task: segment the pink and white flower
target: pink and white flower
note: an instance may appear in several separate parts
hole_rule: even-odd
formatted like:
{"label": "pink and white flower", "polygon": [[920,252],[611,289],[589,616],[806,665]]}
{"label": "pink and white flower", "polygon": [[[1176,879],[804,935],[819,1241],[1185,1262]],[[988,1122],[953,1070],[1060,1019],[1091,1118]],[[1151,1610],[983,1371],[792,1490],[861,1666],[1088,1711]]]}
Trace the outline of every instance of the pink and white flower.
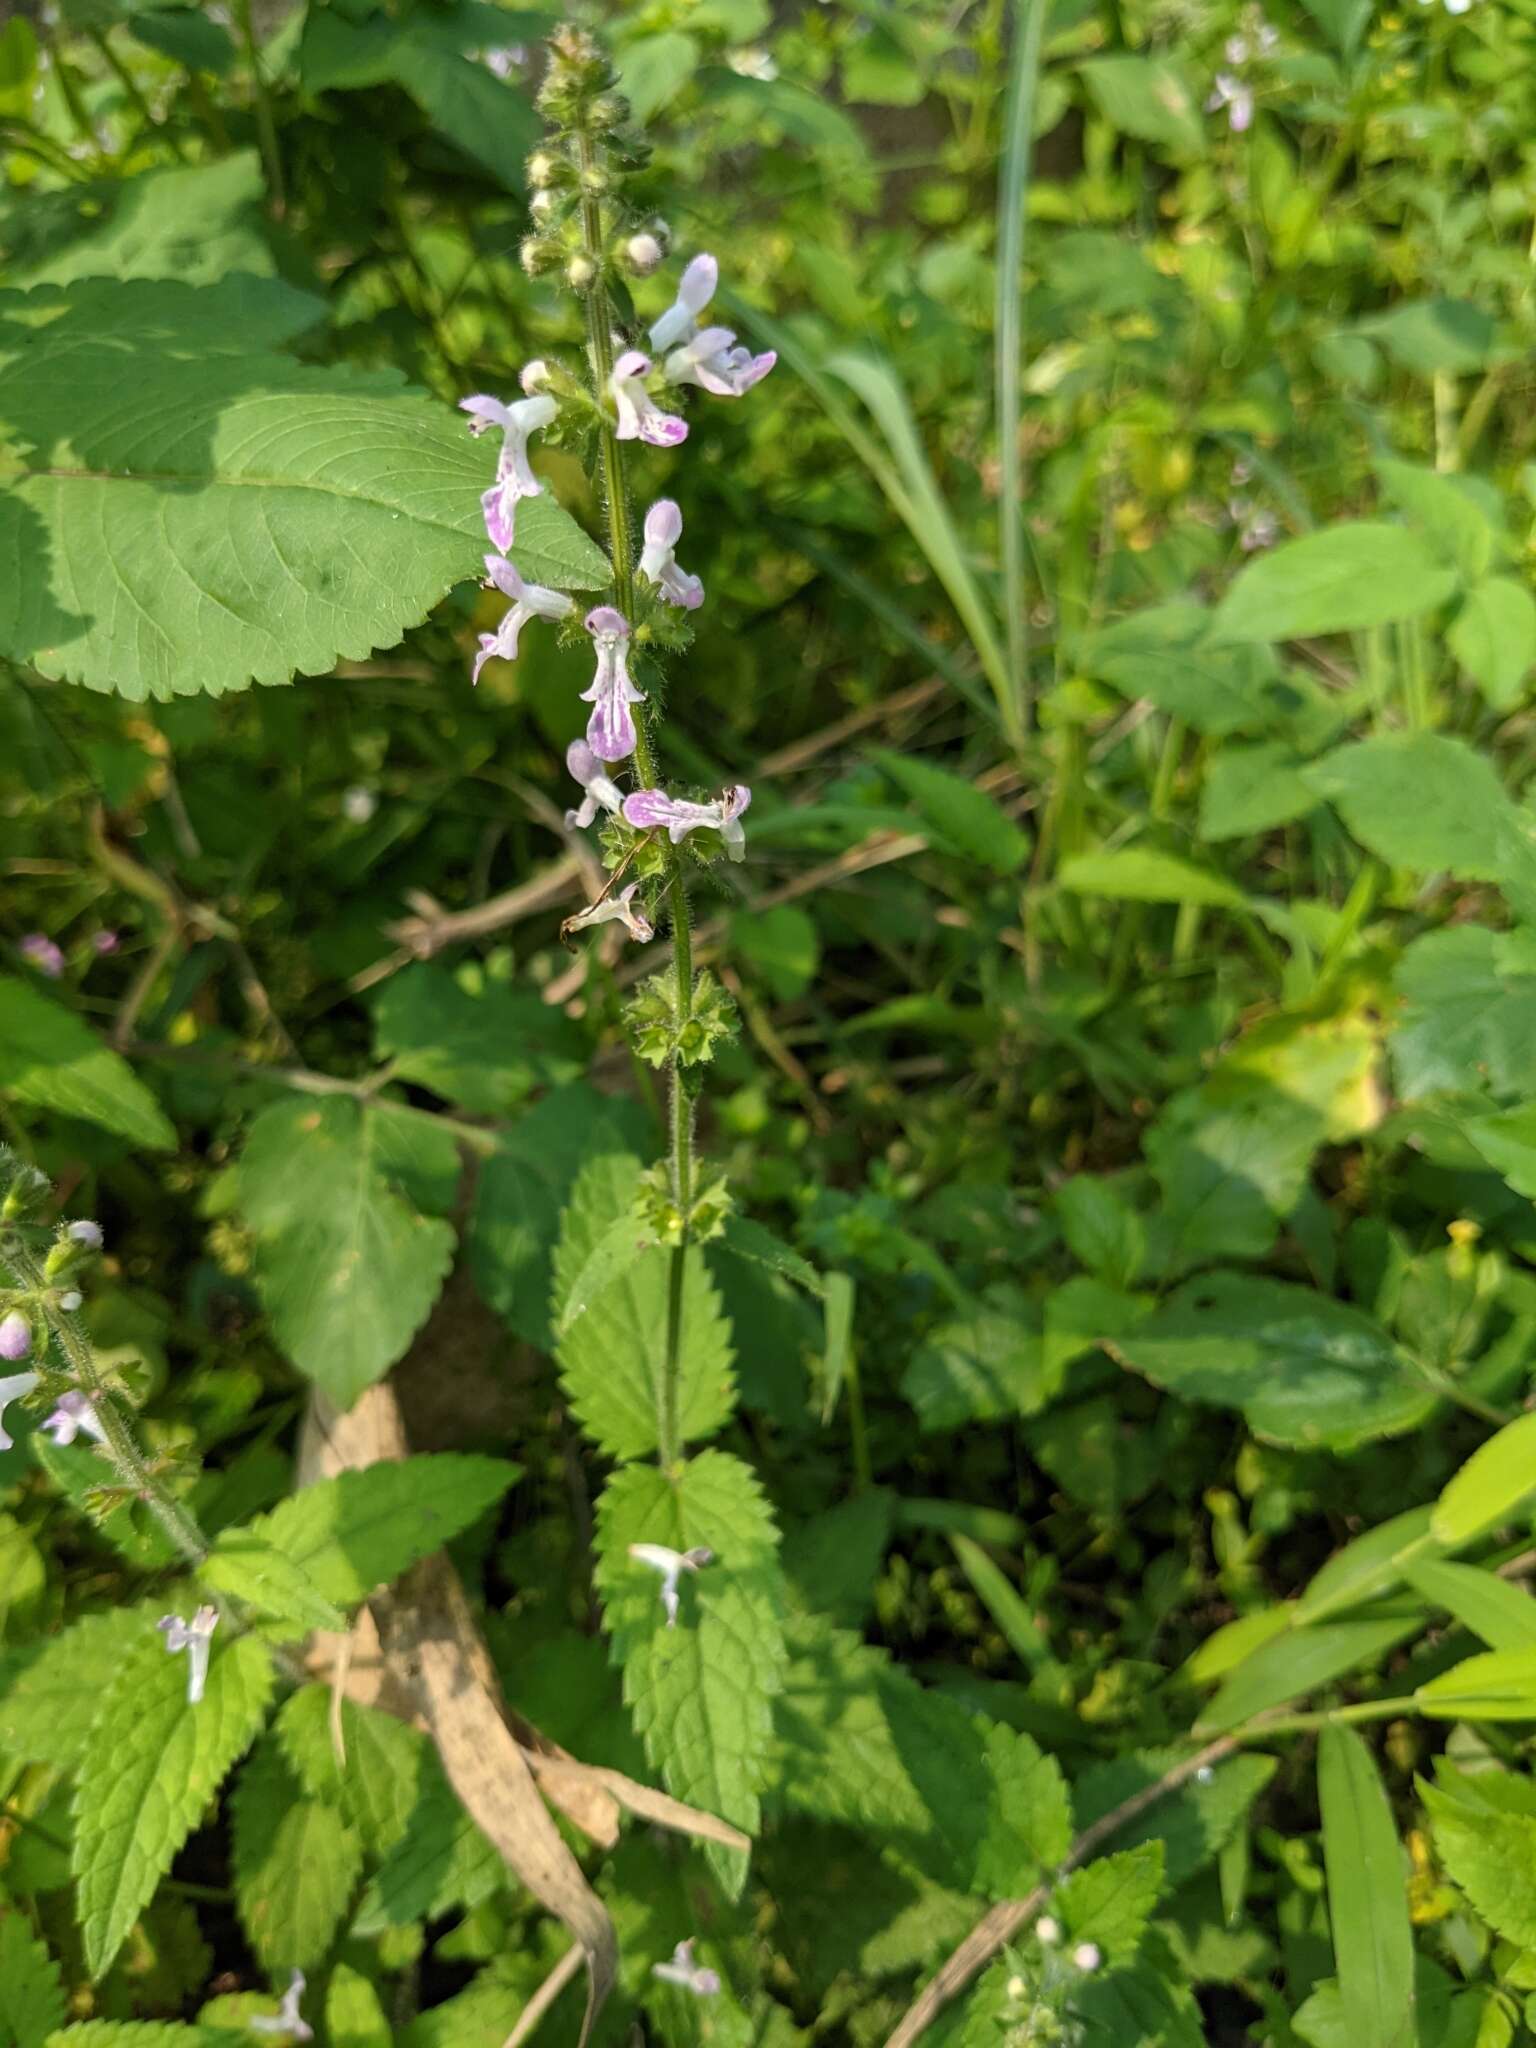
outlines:
{"label": "pink and white flower", "polygon": [[616,437],[620,440],[639,439],[656,446],[675,446],[687,438],[687,422],[661,410],[646,390],[644,381],[651,371],[651,359],[637,350],[629,350],[620,356],[609,379],[609,386],[617,412]]}
{"label": "pink and white flower", "polygon": [[500,555],[487,554],[484,558],[488,581],[514,602],[494,634],[479,635],[479,652],[472,667],[472,683],[477,683],[484,664],[491,658],[516,660],[520,634],[524,625],[534,617],[556,620],[568,616],[574,609],[574,601],[567,594],[525,581],[511,562]]}
{"label": "pink and white flower", "polygon": [[683,271],[675,301],[649,329],[651,351],[657,354],[690,340],[697,331],[698,319],[713,298],[718,282],[718,265],[713,255],[702,253],[690,261]]}
{"label": "pink and white flower", "polygon": [[1206,111],[1213,112],[1225,107],[1228,112],[1229,125],[1232,133],[1243,133],[1251,125],[1255,109],[1255,99],[1252,87],[1245,81],[1233,73],[1222,71],[1215,75],[1212,92],[1206,103]]}
{"label": "pink and white flower", "polygon": [[567,748],[566,763],[571,776],[582,786],[584,793],[580,806],[564,813],[567,829],[581,829],[591,825],[600,808],[612,815],[621,811],[622,793],[606,773],[606,764],[600,760],[585,739],[577,739]]}
{"label": "pink and white flower", "polygon": [[552,423],[559,409],[554,398],[541,394],[506,404],[490,395],[479,394],[460,400],[460,408],[470,415],[471,432],[477,436],[495,427],[504,434],[495,482],[480,498],[487,531],[493,545],[504,552],[513,545],[516,507],[521,498],[541,495],[543,488],[531,468],[528,453],[529,437]]}
{"label": "pink and white flower", "polygon": [[295,1968],[292,1972],[288,1988],[275,2015],[261,2015],[252,2018],[246,2023],[252,2031],[264,2034],[286,2034],[299,2043],[313,2041],[313,2030],[302,2018],[299,2007],[307,1981],[303,1972]]}
{"label": "pink and white flower", "polygon": [[617,894],[610,894],[587,906],[584,910],[564,922],[563,933],[568,933],[611,921],[621,922],[629,936],[640,943],[647,943],[654,938],[654,929],[643,908],[633,903],[640,884],[634,881]]}
{"label": "pink and white flower", "polygon": [[200,1702],[204,1693],[209,1662],[211,1637],[219,1621],[218,1611],[211,1604],[198,1607],[190,1622],[185,1622],[177,1615],[166,1615],[155,1624],[165,1637],[167,1652],[178,1653],[184,1650],[188,1653],[188,1702],[195,1705]]}
{"label": "pink and white flower", "polygon": [[772,370],[778,358],[772,350],[755,357],[747,347],[737,345],[735,333],[723,327],[708,327],[697,334],[689,343],[667,355],[663,376],[669,384],[693,383],[718,396],[741,397]]}
{"label": "pink and white flower", "polygon": [[95,1404],[91,1396],[81,1391],[70,1391],[61,1396],[55,1408],[40,1425],[58,1447],[70,1445],[82,1431],[97,1441],[106,1442],[106,1432],[96,1412]]}
{"label": "pink and white flower", "polygon": [[65,966],[64,955],[56,943],[43,933],[29,933],[20,940],[18,950],[23,958],[47,978],[57,979],[62,976]]}
{"label": "pink and white flower", "polygon": [[751,790],[744,785],[736,785],[708,804],[674,798],[658,788],[637,791],[624,798],[623,815],[629,823],[641,829],[666,829],[671,843],[677,845],[691,832],[700,828],[720,831],[728,858],[738,862],[744,858],[745,836],[739,820],[751,803]]}
{"label": "pink and white flower", "polygon": [[715,1996],[721,1989],[721,1980],[717,1972],[693,1961],[694,1937],[678,1943],[669,1962],[654,1964],[652,1974],[658,1979],[676,1985],[701,1997]]}
{"label": "pink and white flower", "polygon": [[636,730],[629,706],[647,700],[632,682],[628,671],[626,651],[631,629],[621,613],[609,606],[600,606],[589,613],[584,623],[594,642],[598,666],[592,684],[580,699],[594,705],[585,739],[597,758],[607,763],[622,760],[635,750]]}
{"label": "pink and white flower", "polygon": [[28,1356],[32,1349],[33,1333],[28,1319],[18,1310],[11,1310],[0,1321],[0,1358],[10,1362],[16,1362]]}
{"label": "pink and white flower", "polygon": [[664,499],[654,503],[647,512],[644,524],[644,546],[639,565],[639,573],[657,587],[663,602],[693,610],[703,603],[705,594],[701,579],[681,570],[676,563],[674,550],[682,531],[683,522],[680,510],[674,501]]}

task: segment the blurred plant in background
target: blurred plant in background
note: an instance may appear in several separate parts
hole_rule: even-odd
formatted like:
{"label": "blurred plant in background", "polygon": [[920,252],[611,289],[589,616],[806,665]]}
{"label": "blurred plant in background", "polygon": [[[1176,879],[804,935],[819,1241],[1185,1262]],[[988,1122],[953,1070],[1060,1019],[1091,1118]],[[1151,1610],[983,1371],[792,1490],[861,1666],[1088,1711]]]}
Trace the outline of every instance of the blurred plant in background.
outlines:
{"label": "blurred plant in background", "polygon": [[[134,2020],[424,2044],[577,2034],[579,1963],[618,1954],[602,2039],[892,2041],[1511,2042],[1536,1991],[1529,1766],[1533,1167],[1531,716],[1533,22],[1517,4],[1019,6],[681,0],[571,14],[610,60],[611,167],[550,151],[536,106],[553,16],[469,0],[220,8],[66,0],[1,28],[0,1091],[8,1138],[55,1187],[44,1217],[101,1216],[107,1248],[68,1319],[205,1560],[183,1573],[147,1506],[116,1488],[64,1376],[11,1397],[0,1456],[0,2039],[132,2043]],[[435,1738],[303,1672],[299,1645],[365,1619],[445,1542],[516,1720],[687,1824],[574,1827],[560,1902],[515,1879]],[[708,1219],[648,1175],[678,1129],[659,1077],[687,1025],[710,1064]],[[414,1456],[319,1478],[294,1446],[393,1389]],[[455,406],[478,392],[538,427],[483,589],[497,435],[476,443]],[[692,883],[691,1016],[639,950]],[[191,1616],[216,1601],[203,1701],[155,1622]],[[666,770],[633,783],[604,746],[662,715]],[[674,1384],[692,1457],[656,1456],[656,1385]],[[18,1377],[59,1364],[27,1324]],[[669,1379],[668,1327],[698,1341]]]}

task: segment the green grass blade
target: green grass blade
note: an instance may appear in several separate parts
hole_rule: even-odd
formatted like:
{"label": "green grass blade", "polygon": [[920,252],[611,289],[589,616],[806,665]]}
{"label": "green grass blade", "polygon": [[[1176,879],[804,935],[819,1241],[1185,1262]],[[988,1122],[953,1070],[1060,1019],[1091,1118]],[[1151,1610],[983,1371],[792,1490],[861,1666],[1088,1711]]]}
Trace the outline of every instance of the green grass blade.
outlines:
{"label": "green grass blade", "polygon": [[1008,661],[1017,698],[1019,728],[1027,732],[1033,714],[1030,686],[1024,516],[1024,478],[1020,431],[1024,307],[1023,266],[1027,226],[1027,202],[1041,38],[1046,0],[1015,0],[1013,42],[1005,109],[1003,153],[999,172],[995,345],[995,411],[1000,463],[999,524]]}

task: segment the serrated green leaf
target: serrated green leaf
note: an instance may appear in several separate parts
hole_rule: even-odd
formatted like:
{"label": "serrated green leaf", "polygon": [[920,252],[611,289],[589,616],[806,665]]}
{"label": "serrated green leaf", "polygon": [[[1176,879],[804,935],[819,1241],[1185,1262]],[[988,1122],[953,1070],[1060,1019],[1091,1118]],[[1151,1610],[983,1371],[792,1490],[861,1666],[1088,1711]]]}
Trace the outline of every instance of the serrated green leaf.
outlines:
{"label": "serrated green leaf", "polygon": [[433,1453],[345,1472],[309,1485],[248,1526],[250,1535],[278,1550],[298,1565],[323,1598],[345,1606],[363,1600],[377,1585],[389,1583],[474,1523],[520,1475],[518,1465],[477,1455]]}
{"label": "serrated green leaf", "polygon": [[86,1024],[58,1003],[20,980],[0,975],[0,1096],[77,1118],[117,1134],[135,1145],[157,1150],[174,1149],[177,1134],[150,1093],[121,1056],[107,1047]]}
{"label": "serrated green leaf", "polygon": [[139,2022],[108,2020],[92,2020],[70,2026],[49,2036],[43,2048],[250,2048],[249,2036],[220,2027],[186,2025],[178,2022]]}
{"label": "serrated green leaf", "polygon": [[901,1377],[901,1393],[916,1411],[921,1429],[931,1432],[955,1429],[967,1423],[1034,1414],[1044,1405],[1047,1395],[1039,1312],[1033,1302],[1000,1298],[978,1302],[971,1313],[950,1317],[935,1328],[916,1350]]}
{"label": "serrated green leaf", "polygon": [[[1110,1837],[1106,1849],[1127,1848],[1148,1840],[1161,1841],[1165,1851],[1165,1883],[1172,1889],[1211,1861],[1229,1840],[1276,1771],[1276,1759],[1261,1755],[1238,1755],[1213,1766],[1209,1776],[1186,1780],[1176,1791],[1149,1804]],[[1074,1782],[1074,1810],[1078,1828],[1089,1827],[1129,1800],[1148,1792],[1187,1753],[1153,1750],[1126,1754],[1106,1762],[1092,1765]]]}
{"label": "serrated green leaf", "polygon": [[1051,1906],[1073,1942],[1093,1942],[1112,1965],[1129,1959],[1135,1952],[1162,1889],[1164,1857],[1162,1841],[1156,1839],[1101,1857],[1072,1873],[1053,1891]]}
{"label": "serrated green leaf", "polygon": [[[0,203],[0,249],[5,253],[7,282],[18,287],[65,286],[87,277],[176,281],[191,288],[224,283],[231,273],[271,280],[274,264],[263,222],[264,179],[257,150],[248,148],[196,166],[174,165],[146,169],[129,178],[94,178],[48,192],[27,191]],[[271,304],[288,300],[308,307],[299,331],[325,317],[323,303],[278,283]],[[281,342],[288,333],[263,331],[258,322],[250,336],[251,346]],[[222,33],[191,9],[181,11],[212,34]]]}
{"label": "serrated green leaf", "polygon": [[638,1216],[628,1215],[616,1219],[598,1238],[556,1305],[555,1326],[556,1336],[562,1339],[606,1291],[622,1278],[642,1255],[656,1248],[655,1236]]}
{"label": "serrated green leaf", "polygon": [[1071,1815],[1061,1770],[1028,1737],[969,1712],[956,1701],[920,1687],[882,1652],[819,1620],[797,1620],[793,1629],[794,1655],[774,1714],[778,1738],[777,1783],[780,1794],[796,1810],[886,1837],[936,1881],[997,1897],[1020,1896],[1040,1872],[1062,1860],[1071,1838]]}
{"label": "serrated green leaf", "polygon": [[[1410,1101],[1438,1092],[1492,1093],[1496,1099],[1536,1092],[1536,964],[1526,932],[1498,933],[1471,924],[1426,934],[1405,948],[1394,974],[1394,987],[1404,1006],[1390,1044],[1398,1091]],[[1499,1127],[1490,1122],[1484,1128],[1497,1134]]]}
{"label": "serrated green leaf", "polygon": [[1185,66],[1171,59],[1127,54],[1093,58],[1080,66],[1080,73],[1102,116],[1121,132],[1156,144],[1181,156],[1203,155],[1206,147],[1206,125],[1201,115],[1199,99]]}
{"label": "serrated green leaf", "polygon": [[1443,869],[1464,877],[1498,881],[1506,865],[1505,821],[1512,805],[1490,761],[1460,740],[1434,733],[1382,734],[1341,747],[1303,771],[1308,787],[1335,806],[1353,835],[1381,860],[1421,872]]}
{"label": "serrated green leaf", "polygon": [[1523,1949],[1536,1948],[1536,1816],[1519,1811],[1502,1811],[1477,1796],[1475,1780],[1459,1774],[1452,1785],[1444,1788],[1420,1783],[1419,1793],[1430,1818],[1436,1850],[1447,1872],[1494,1932]]}
{"label": "serrated green leaf", "polygon": [[392,2048],[394,2037],[373,1984],[367,1977],[344,1962],[338,1962],[332,1969],[326,1989],[325,2029],[330,2048]]}
{"label": "serrated green leaf", "polygon": [[873,753],[885,773],[911,799],[924,823],[946,848],[1005,878],[1018,872],[1028,855],[1030,842],[987,792],[960,776],[925,760],[878,748]]}
{"label": "serrated green leaf", "polygon": [[346,1098],[277,1102],[253,1121],[237,1171],[236,1201],[256,1237],[255,1276],[277,1340],[296,1366],[345,1408],[402,1356],[433,1306],[453,1259],[454,1233],[449,1223],[417,1214],[394,1189],[379,1169],[373,1119],[366,1107]]}
{"label": "serrated green leaf", "polygon": [[167,1655],[162,1639],[152,1635],[123,1662],[102,1700],[84,1755],[74,1802],[75,1834],[72,1859],[87,1965],[94,1980],[103,1975],[229,1769],[245,1751],[264,1719],[275,1679],[270,1654],[254,1636],[213,1641],[205,1695],[196,1706],[188,1702],[186,1657]]}
{"label": "serrated green leaf", "polygon": [[[611,1478],[597,1507],[597,1579],[614,1660],[623,1670],[624,1695],[649,1756],[675,1795],[733,1822],[749,1834],[758,1831],[774,1696],[781,1687],[787,1658],[783,1630],[785,1594],[773,1517],[752,1470],[721,1451],[705,1451],[671,1477],[652,1467],[627,1467]],[[628,1546],[641,1541],[684,1551],[702,1544],[714,1552],[714,1562],[688,1578],[676,1627],[666,1627],[657,1572],[627,1556]],[[739,1852],[710,1846],[710,1859],[731,1896],[738,1896],[747,1872]]]}
{"label": "serrated green leaf", "polygon": [[560,1219],[578,1174],[590,1159],[634,1150],[648,1138],[644,1118],[627,1098],[605,1098],[582,1082],[552,1091],[499,1138],[499,1150],[480,1168],[467,1238],[468,1259],[481,1294],[521,1338],[545,1352],[554,1348],[548,1313],[553,1255],[560,1233]]}
{"label": "serrated green leaf", "polygon": [[333,1805],[304,1795],[276,1740],[270,1736],[260,1744],[239,1773],[231,1800],[233,1823],[231,1861],[239,1916],[253,1950],[270,1972],[310,1968],[323,1959],[348,1908],[363,1865],[362,1840]]}
{"label": "serrated green leaf", "polygon": [[[668,1347],[672,1250],[651,1246],[594,1297],[587,1311],[556,1345],[562,1380],[578,1420],[594,1441],[617,1460],[644,1456],[670,1436],[677,1447],[713,1434],[728,1417],[736,1399],[730,1333],[699,1249],[690,1247],[685,1254],[670,1417],[662,1412],[669,1375]],[[637,1160],[616,1155],[591,1161],[574,1184],[554,1262],[553,1301],[565,1302],[600,1242],[634,1207],[641,1172]]]}
{"label": "serrated green leaf", "polygon": [[1372,521],[1344,522],[1285,542],[1248,562],[1214,614],[1213,641],[1275,641],[1357,630],[1419,615],[1442,604],[1457,586],[1455,573],[1442,567],[1429,546],[1407,527]]}
{"label": "serrated green leaf", "polygon": [[273,1726],[277,1741],[309,1796],[334,1804],[358,1831],[371,1855],[384,1856],[405,1832],[411,1816],[430,1783],[429,1745],[423,1733],[387,1714],[343,1698],[338,1716],[344,1754],[338,1758],[332,1736],[333,1694],[328,1684],[300,1687],[282,1706]]}
{"label": "serrated green leaf", "polygon": [[237,307],[228,303],[229,353],[178,335],[176,309],[199,295],[177,283],[137,281],[114,288],[157,309],[162,325],[87,319],[88,286],[59,290],[51,320],[33,295],[0,299],[0,563],[0,652],[52,676],[138,700],[285,682],[297,671],[316,674],[395,641],[455,584],[481,573],[485,541],[478,500],[495,464],[448,407],[405,389],[393,373],[308,365],[240,348]]}
{"label": "serrated green leaf", "polygon": [[1351,2038],[1372,2048],[1402,2048],[1418,2038],[1414,2029],[1414,1953],[1403,1854],[1388,1801],[1368,1749],[1353,1728],[1329,1724],[1319,1736],[1318,1785],[1332,1937],[1343,2007]]}
{"label": "serrated green leaf", "polygon": [[1459,1548],[1504,1523],[1536,1493],[1536,1414],[1520,1416],[1482,1444],[1445,1486],[1434,1506],[1432,1523],[1435,1539],[1447,1548]]}
{"label": "serrated green leaf", "polygon": [[427,1750],[421,1789],[402,1834],[392,1845],[366,1891],[356,1922],[358,1933],[406,1925],[460,1908],[471,1910],[508,1881],[508,1870],[501,1856],[465,1810],[443,1773],[434,1750]]}
{"label": "serrated green leaf", "polygon": [[537,995],[491,982],[472,994],[442,967],[420,962],[387,982],[375,1010],[375,1044],[381,1057],[389,1059],[402,1080],[414,1081],[467,1110],[498,1117],[508,1114],[537,1087],[571,1080],[580,1069],[585,1040],[558,1007],[544,1003]]}
{"label": "serrated green leaf", "polygon": [[1446,637],[1450,650],[1495,709],[1508,710],[1520,701],[1524,681],[1536,660],[1536,600],[1527,587],[1510,576],[1498,575],[1486,577],[1471,588]]}
{"label": "serrated green leaf", "polygon": [[347,1619],[339,1606],[323,1597],[305,1572],[287,1555],[245,1528],[222,1531],[212,1551],[199,1568],[199,1577],[214,1590],[229,1594],[281,1626],[272,1632],[282,1636],[299,1636],[313,1629],[341,1630]]}
{"label": "serrated green leaf", "polygon": [[18,1760],[44,1762],[70,1770],[80,1760],[103,1693],[129,1651],[144,1642],[150,1618],[139,1608],[123,1608],[82,1617],[56,1636],[19,1647],[0,1660],[0,1750]]}
{"label": "serrated green leaf", "polygon": [[65,1997],[58,1965],[20,1912],[0,1904],[0,2040],[9,2048],[39,2048],[51,2031],[64,2023]]}

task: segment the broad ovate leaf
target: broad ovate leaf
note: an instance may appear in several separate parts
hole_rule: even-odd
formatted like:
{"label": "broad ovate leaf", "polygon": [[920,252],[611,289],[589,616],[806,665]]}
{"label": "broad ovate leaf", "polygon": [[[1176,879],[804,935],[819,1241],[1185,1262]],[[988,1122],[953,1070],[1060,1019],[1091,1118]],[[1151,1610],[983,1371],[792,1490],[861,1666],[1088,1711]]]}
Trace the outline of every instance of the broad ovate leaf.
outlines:
{"label": "broad ovate leaf", "polygon": [[[80,284],[0,297],[0,654],[59,678],[140,700],[282,682],[394,643],[455,585],[479,575],[485,543],[478,498],[494,472],[494,449],[476,445],[451,407],[408,389],[393,372],[301,365],[264,349],[241,323],[250,279],[196,289],[163,280],[116,284],[107,316],[96,280]],[[520,523],[519,565],[537,580],[586,587],[602,559],[554,503],[536,499]]]}

